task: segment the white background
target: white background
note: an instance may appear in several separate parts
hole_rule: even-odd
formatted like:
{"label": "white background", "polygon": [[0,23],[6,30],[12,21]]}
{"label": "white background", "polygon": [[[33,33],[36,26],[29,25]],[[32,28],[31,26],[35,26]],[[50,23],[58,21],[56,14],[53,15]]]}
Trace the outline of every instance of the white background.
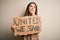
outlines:
{"label": "white background", "polygon": [[0,35],[1,39],[4,38],[2,39],[7,39],[5,38],[13,40],[12,39],[12,35],[11,28],[13,21],[13,17],[19,17],[23,15],[24,11],[25,11],[28,4],[28,3],[32,2],[36,2],[36,3],[38,7],[38,15],[41,16],[42,20],[42,30],[40,34],[40,38],[39,36],[40,40],[60,40],[60,15],[59,17],[60,13],[60,0],[0,0]]}

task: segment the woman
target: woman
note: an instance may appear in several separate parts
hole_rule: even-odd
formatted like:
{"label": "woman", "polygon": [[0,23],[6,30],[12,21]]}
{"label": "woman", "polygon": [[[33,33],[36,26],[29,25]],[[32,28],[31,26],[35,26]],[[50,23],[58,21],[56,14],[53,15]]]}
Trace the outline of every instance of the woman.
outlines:
{"label": "woman", "polygon": [[[26,16],[36,16],[37,14],[37,6],[35,2],[30,2],[27,7],[26,10],[25,14],[23,15]],[[15,35],[17,39],[18,40],[39,40],[38,37],[38,33],[36,33],[34,34],[24,35],[20,36],[16,36],[16,33]],[[16,27],[14,26],[12,28],[15,32]],[[18,19],[18,18],[17,17],[17,19]],[[18,21],[17,20],[17,22],[18,22]]]}
{"label": "woman", "polygon": [[[33,16],[37,15],[37,6],[35,2],[30,2],[28,5],[25,13],[24,16]],[[26,36],[26,39],[29,40],[40,40],[38,38],[38,34],[37,33],[35,34],[31,34]]]}

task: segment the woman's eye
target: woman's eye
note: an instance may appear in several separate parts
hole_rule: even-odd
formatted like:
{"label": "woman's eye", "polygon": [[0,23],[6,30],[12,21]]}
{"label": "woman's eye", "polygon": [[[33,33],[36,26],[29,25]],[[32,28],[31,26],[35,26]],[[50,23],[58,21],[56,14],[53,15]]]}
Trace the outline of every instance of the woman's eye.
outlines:
{"label": "woman's eye", "polygon": [[36,8],[36,6],[33,7]]}
{"label": "woman's eye", "polygon": [[32,7],[32,5],[29,6]]}
{"label": "woman's eye", "polygon": [[32,4],[28,7],[32,8],[36,8],[37,7],[33,4]]}

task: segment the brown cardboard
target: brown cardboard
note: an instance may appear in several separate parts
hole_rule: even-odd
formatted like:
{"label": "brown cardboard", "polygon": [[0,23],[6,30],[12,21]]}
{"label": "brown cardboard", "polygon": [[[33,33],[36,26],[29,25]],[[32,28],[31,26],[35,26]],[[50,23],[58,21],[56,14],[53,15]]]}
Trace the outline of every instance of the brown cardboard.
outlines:
{"label": "brown cardboard", "polygon": [[[40,33],[41,24],[41,20],[40,16],[27,16],[23,17],[18,17],[14,18],[15,31],[14,34],[19,35],[25,35],[29,34]],[[13,29],[14,29],[14,28],[13,27]]]}

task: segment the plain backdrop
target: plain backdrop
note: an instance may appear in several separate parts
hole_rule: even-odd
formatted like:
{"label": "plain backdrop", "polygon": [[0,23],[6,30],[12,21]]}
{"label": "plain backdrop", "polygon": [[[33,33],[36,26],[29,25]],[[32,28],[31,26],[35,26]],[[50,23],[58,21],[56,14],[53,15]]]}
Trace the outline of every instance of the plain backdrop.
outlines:
{"label": "plain backdrop", "polygon": [[28,4],[28,3],[33,2],[35,2],[37,4],[38,8],[38,15],[41,16],[42,24],[41,28],[42,27],[41,31],[42,30],[40,34],[39,35],[39,39],[42,40],[60,40],[60,0],[0,0],[0,40],[6,40],[4,39],[9,40],[13,40],[13,37],[11,28],[13,21],[13,17],[19,17],[23,15],[25,11]]}

